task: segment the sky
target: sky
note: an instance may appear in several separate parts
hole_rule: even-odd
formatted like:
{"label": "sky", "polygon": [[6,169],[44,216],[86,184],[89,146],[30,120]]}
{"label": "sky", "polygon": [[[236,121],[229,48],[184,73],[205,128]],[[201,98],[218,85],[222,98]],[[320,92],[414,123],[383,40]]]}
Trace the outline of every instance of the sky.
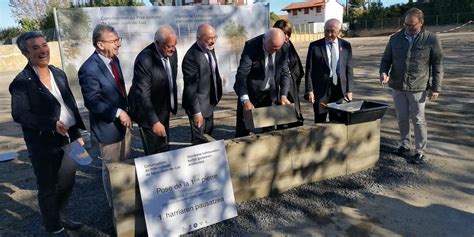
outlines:
{"label": "sky", "polygon": [[[18,26],[18,25],[11,16],[11,13],[9,5],[8,7],[9,1],[10,0],[0,0],[0,29],[1,29],[14,26]],[[292,4],[290,3],[301,2],[305,0],[268,0],[266,1],[270,3],[270,11],[275,13],[279,15],[287,13],[283,12],[279,10],[283,8],[286,6]],[[384,6],[388,6],[399,3],[406,3],[409,1],[405,0],[406,1],[400,0],[382,0],[382,2]],[[146,3],[150,1],[144,0],[145,4]],[[343,3],[346,0],[342,0]]]}

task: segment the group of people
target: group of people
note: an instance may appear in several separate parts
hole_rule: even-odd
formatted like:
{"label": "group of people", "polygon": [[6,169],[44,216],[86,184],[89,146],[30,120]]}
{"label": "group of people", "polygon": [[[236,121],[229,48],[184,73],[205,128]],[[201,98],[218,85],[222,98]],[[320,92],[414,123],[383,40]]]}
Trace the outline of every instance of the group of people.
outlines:
{"label": "group of people", "polygon": [[[178,70],[177,35],[171,26],[165,25],[158,29],[152,42],[139,53],[135,61],[131,88],[127,93],[118,56],[122,41],[113,27],[105,24],[98,24],[93,31],[92,40],[95,50],[79,69],[78,75],[85,106],[88,110],[92,133],[99,143],[104,187],[109,206],[113,206],[107,163],[129,159],[132,121],[139,125],[145,154],[150,155],[169,150],[168,143],[170,113],[176,114],[178,107],[176,79]],[[37,181],[39,205],[46,231],[56,235],[66,235],[64,228],[74,230],[81,228],[83,224],[66,218],[65,208],[73,186],[76,167],[71,159],[64,157],[62,146],[77,139],[83,145],[80,129],[85,129],[65,74],[62,70],[49,64],[49,47],[43,35],[37,32],[26,32],[17,39],[17,45],[29,62],[23,71],[19,73],[9,87],[12,98],[12,115],[15,121],[21,124],[25,140]],[[304,73],[305,77],[304,98],[313,105],[315,123],[325,122],[327,118],[327,103],[349,101],[353,99],[353,68],[351,43],[340,38],[341,22],[335,18],[325,22],[324,38],[313,42],[309,45],[305,71],[294,46],[289,39],[292,33],[291,24],[284,20],[277,21],[273,28],[245,43],[235,80],[234,89],[238,97],[237,106],[236,137],[249,135],[243,116],[244,112],[259,107],[295,103],[297,122],[288,126],[299,126],[304,122],[300,106],[299,89]],[[380,81],[391,87],[400,128],[401,143],[395,152],[400,155],[408,152],[410,141],[410,117],[415,127],[416,154],[407,161],[418,164],[423,162],[427,139],[426,124],[424,117],[425,98],[435,99],[439,95],[443,75],[441,43],[436,35],[423,29],[423,13],[414,7],[406,13],[404,29],[390,37],[380,64]],[[209,24],[202,24],[197,28],[196,41],[185,54],[182,64],[184,87],[182,94],[182,105],[189,119],[193,145],[206,142],[205,134],[213,134],[213,113],[222,96],[222,80],[214,47],[218,37],[214,28]]]}

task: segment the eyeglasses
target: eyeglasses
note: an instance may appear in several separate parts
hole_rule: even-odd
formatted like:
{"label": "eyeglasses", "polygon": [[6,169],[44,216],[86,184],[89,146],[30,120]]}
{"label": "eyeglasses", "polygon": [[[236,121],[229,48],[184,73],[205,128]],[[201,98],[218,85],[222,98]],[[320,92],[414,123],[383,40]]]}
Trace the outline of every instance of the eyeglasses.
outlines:
{"label": "eyeglasses", "polygon": [[409,27],[413,27],[417,26],[420,22],[413,24],[404,23],[404,26]]}
{"label": "eyeglasses", "polygon": [[[202,37],[203,39],[208,40],[212,39],[212,40],[216,41],[218,39],[218,35],[216,35],[212,37]],[[199,38],[201,38],[200,36]]]}
{"label": "eyeglasses", "polygon": [[99,41],[107,43],[113,43],[117,45],[118,44],[122,42],[122,38],[120,37],[114,40],[109,40],[107,41],[103,40],[99,40]]}

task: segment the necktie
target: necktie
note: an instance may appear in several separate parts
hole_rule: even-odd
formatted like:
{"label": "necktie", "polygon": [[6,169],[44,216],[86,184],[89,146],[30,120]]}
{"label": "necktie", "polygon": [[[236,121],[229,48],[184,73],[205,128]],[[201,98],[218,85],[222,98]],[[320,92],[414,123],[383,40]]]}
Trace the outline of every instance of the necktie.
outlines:
{"label": "necktie", "polygon": [[206,52],[208,57],[210,69],[211,79],[212,82],[211,87],[211,93],[215,95],[214,96],[215,101],[212,101],[211,99],[211,104],[217,104],[218,100],[217,89],[216,80],[215,69],[213,65],[213,58],[211,52],[211,50],[207,50]]}
{"label": "necktie", "polygon": [[274,85],[274,66],[272,54],[269,54],[268,56],[267,69],[266,67],[265,79],[261,89],[263,90],[267,90],[272,88],[272,85]]}
{"label": "necktie", "polygon": [[110,62],[111,67],[114,77],[116,84],[119,90],[122,95],[122,96],[126,97],[125,87],[122,81],[119,76],[118,70],[116,66],[114,61],[112,59]]}
{"label": "necktie", "polygon": [[169,85],[170,103],[171,110],[172,109],[174,109],[174,101],[173,84],[171,68],[169,60],[169,58],[165,57],[162,59],[164,60],[165,68],[167,74]]}
{"label": "necktie", "polygon": [[336,48],[335,43],[332,43],[331,46],[331,67],[332,81],[334,85],[337,85],[338,78],[337,75],[337,65]]}

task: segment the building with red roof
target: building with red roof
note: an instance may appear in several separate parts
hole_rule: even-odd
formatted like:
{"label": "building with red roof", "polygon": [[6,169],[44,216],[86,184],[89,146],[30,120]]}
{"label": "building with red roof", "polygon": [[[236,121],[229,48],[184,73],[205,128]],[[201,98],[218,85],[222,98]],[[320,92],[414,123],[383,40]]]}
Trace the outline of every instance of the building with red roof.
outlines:
{"label": "building with red roof", "polygon": [[[302,32],[303,31],[311,33],[323,32],[323,28],[324,22],[330,19],[335,18],[342,22],[343,18],[343,13],[344,9],[342,5],[335,0],[309,0],[309,1],[293,3],[280,10],[288,12],[288,20],[294,25],[296,29],[300,28]],[[303,25],[305,25],[303,30]]]}

